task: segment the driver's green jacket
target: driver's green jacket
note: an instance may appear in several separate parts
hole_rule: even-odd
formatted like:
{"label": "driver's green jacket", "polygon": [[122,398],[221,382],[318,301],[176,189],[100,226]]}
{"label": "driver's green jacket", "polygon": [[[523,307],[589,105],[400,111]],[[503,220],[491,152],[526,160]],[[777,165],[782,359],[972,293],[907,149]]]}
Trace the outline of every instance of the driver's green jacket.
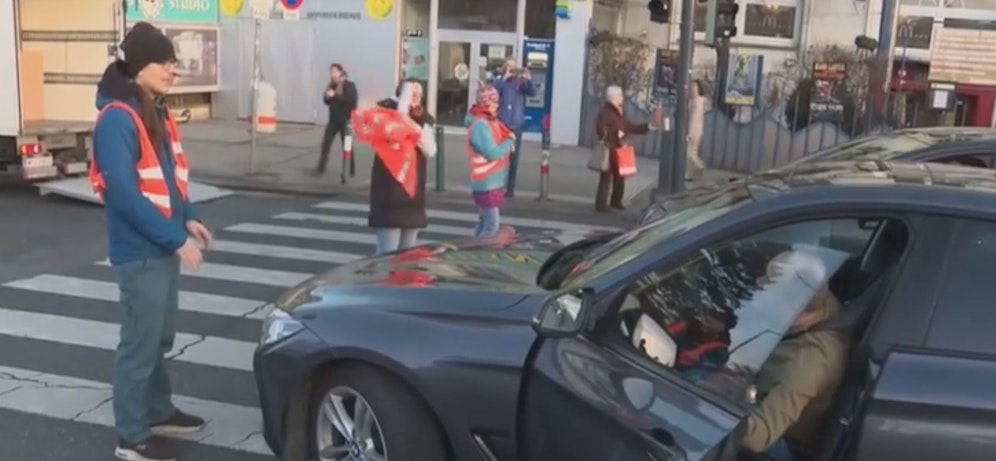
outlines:
{"label": "driver's green jacket", "polygon": [[[746,423],[746,433],[742,441],[742,448],[760,454],[782,438],[795,450],[813,459],[821,453],[834,394],[839,384],[845,368],[849,341],[847,334],[837,331],[826,330],[801,333],[781,341],[759,371],[755,382],[758,393],[759,405],[748,417]],[[833,296],[824,298],[824,319],[839,311],[839,304]]]}

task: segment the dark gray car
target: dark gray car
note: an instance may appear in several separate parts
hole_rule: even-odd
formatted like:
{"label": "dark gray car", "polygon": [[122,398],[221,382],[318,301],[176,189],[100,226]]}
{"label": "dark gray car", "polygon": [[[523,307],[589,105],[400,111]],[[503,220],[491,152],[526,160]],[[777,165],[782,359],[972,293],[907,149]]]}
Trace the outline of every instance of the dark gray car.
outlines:
{"label": "dark gray car", "polygon": [[[274,304],[255,357],[265,436],[271,448],[285,460],[484,461],[734,461],[747,457],[740,444],[752,414],[766,405],[767,391],[757,379],[817,293],[826,290],[842,304],[840,310],[805,329],[847,334],[846,364],[831,383],[832,404],[819,413],[818,445],[824,447],[813,461],[989,461],[996,447],[996,353],[993,269],[996,265],[996,172],[952,165],[878,162],[803,164],[786,173],[755,176],[674,211],[670,216],[626,233],[593,235],[553,233],[424,246],[344,265],[294,288]],[[798,252],[818,261],[818,268],[794,273],[771,265]],[[794,373],[811,373],[807,363],[795,363]]]}

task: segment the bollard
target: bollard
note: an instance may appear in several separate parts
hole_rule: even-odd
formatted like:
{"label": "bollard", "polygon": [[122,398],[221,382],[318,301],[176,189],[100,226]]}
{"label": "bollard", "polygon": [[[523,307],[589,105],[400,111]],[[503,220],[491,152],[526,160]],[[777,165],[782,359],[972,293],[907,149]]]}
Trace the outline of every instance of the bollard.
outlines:
{"label": "bollard", "polygon": [[435,191],[440,192],[445,191],[445,165],[444,134],[443,127],[436,126],[435,134],[437,150],[435,158]]}
{"label": "bollard", "polygon": [[350,177],[355,177],[355,162],[353,158],[353,133],[351,123],[347,123],[345,130],[345,134],[343,142],[342,169],[341,170],[341,184],[347,184],[347,163],[350,171]]}
{"label": "bollard", "polygon": [[550,135],[548,130],[544,130],[542,136],[540,170],[540,187],[538,201],[549,201],[549,184],[550,162]]}

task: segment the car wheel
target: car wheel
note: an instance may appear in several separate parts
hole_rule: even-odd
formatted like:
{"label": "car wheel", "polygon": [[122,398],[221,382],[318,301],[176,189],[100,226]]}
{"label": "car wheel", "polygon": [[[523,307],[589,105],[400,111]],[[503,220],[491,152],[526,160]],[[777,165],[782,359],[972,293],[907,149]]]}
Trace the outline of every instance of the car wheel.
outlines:
{"label": "car wheel", "polygon": [[311,403],[311,438],[312,456],[319,461],[443,461],[448,459],[445,439],[425,404],[395,377],[371,367],[359,365],[349,365],[333,369],[324,377],[317,388]]}

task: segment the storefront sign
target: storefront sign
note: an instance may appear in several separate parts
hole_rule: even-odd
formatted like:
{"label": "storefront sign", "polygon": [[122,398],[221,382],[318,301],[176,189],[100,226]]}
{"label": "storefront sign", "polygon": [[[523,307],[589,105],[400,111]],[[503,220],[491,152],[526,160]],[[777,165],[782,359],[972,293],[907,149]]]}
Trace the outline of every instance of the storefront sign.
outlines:
{"label": "storefront sign", "polygon": [[217,26],[193,25],[188,26],[155,24],[163,33],[172,40],[177,56],[177,66],[176,70],[178,77],[171,92],[173,94],[183,94],[213,92],[218,91],[219,83],[218,58],[218,50],[219,30]]}
{"label": "storefront sign", "polygon": [[996,30],[981,30],[950,28],[946,27],[935,31],[935,40],[932,48],[929,77],[930,81],[941,81],[985,85],[996,85],[996,55],[993,51],[993,43],[996,43]]}
{"label": "storefront sign", "polygon": [[143,21],[169,23],[197,23],[216,24],[219,19],[219,0],[129,0],[126,15],[127,21],[132,22]]}

